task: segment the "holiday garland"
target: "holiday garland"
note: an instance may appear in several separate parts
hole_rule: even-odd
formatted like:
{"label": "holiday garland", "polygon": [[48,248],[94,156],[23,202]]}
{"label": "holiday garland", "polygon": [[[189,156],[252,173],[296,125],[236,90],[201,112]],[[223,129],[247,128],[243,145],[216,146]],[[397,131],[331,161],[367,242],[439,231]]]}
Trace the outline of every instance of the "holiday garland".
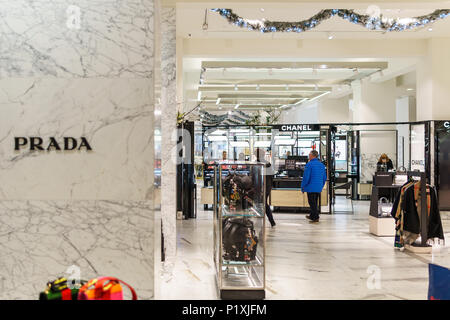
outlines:
{"label": "holiday garland", "polygon": [[203,125],[207,126],[230,125],[244,125],[251,117],[245,113],[241,111],[237,110],[230,114],[216,115],[207,112],[202,110],[200,112],[201,116],[200,119]]}
{"label": "holiday garland", "polygon": [[[404,18],[392,19],[386,18],[381,15],[379,16],[358,14],[354,10],[344,9],[328,9],[322,10],[312,17],[306,20],[295,22],[287,22],[263,20],[265,21],[245,19],[234,13],[231,9],[217,8],[211,10],[218,13],[225,18],[231,23],[242,28],[246,28],[253,31],[258,30],[263,33],[272,32],[302,32],[310,30],[314,28],[324,21],[336,16],[362,26],[370,30],[379,30],[387,32],[409,30],[422,27],[428,24],[447,17],[450,13],[450,9],[439,9],[428,15],[420,16],[412,18]],[[409,21],[405,23],[401,21]]]}

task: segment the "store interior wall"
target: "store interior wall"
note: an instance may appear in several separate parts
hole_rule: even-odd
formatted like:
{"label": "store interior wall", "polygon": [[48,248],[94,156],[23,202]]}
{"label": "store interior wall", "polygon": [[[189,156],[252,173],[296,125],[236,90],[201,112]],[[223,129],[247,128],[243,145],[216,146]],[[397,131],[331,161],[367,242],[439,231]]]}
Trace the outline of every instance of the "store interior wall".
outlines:
{"label": "store interior wall", "polygon": [[294,107],[285,111],[281,115],[281,119],[279,122],[283,124],[284,122],[285,124],[306,123],[311,124],[319,122],[319,109],[320,107],[318,102],[313,102],[300,107]]}
{"label": "store interior wall", "polygon": [[346,97],[325,99],[319,102],[319,123],[346,123],[350,122],[349,96],[344,96]]}
{"label": "store interior wall", "polygon": [[[0,299],[36,299],[49,281],[55,280],[59,276],[78,276],[87,280],[97,276],[115,276],[135,287],[140,299],[151,299],[154,295],[153,171],[154,165],[153,140],[154,12],[153,1],[108,1],[96,2],[81,0],[76,2],[78,10],[71,6],[72,14],[80,13],[79,20],[69,20],[75,24],[67,24],[68,4],[60,1],[41,1],[38,6],[32,6],[26,1],[2,1],[2,8],[6,13],[0,21],[2,56],[0,64],[0,209]],[[52,136],[61,144],[63,137],[86,138],[93,150],[52,151],[30,151],[29,145],[18,151],[14,150],[14,137],[41,137],[46,145]]]}
{"label": "store interior wall", "polygon": [[382,153],[386,153],[392,161],[395,169],[397,165],[396,157],[397,153],[397,139],[395,131],[370,131],[360,130],[360,157],[361,161],[360,174],[360,182],[365,183],[373,181],[373,176],[376,171],[376,167],[378,160]]}

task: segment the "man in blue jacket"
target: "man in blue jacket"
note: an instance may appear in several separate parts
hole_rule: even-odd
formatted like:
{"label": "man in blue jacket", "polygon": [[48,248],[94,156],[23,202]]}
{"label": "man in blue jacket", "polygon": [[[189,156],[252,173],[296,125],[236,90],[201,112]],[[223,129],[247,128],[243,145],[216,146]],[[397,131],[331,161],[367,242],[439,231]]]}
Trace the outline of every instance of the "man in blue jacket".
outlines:
{"label": "man in blue jacket", "polygon": [[318,153],[315,149],[309,153],[309,162],[306,164],[303,176],[301,187],[302,192],[307,192],[308,200],[311,211],[311,214],[305,217],[311,221],[309,222],[319,222],[319,214],[318,201],[323,188],[327,179],[327,175],[325,166],[321,162],[318,158]]}

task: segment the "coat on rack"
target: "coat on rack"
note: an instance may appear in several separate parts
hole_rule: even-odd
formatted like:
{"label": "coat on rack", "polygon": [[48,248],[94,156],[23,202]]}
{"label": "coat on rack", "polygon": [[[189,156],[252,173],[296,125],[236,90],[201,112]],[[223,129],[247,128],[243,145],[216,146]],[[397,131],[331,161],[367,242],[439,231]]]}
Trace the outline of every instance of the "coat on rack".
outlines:
{"label": "coat on rack", "polygon": [[[402,186],[396,197],[391,213],[392,217],[396,220],[396,226],[397,236],[402,239],[396,239],[395,246],[402,247],[405,240],[408,244],[412,243],[420,236],[421,222],[420,213],[421,195],[419,191],[420,189],[420,182],[408,182]],[[427,201],[428,225],[427,240],[436,238],[444,240],[444,236],[436,192],[435,188],[427,184]]]}

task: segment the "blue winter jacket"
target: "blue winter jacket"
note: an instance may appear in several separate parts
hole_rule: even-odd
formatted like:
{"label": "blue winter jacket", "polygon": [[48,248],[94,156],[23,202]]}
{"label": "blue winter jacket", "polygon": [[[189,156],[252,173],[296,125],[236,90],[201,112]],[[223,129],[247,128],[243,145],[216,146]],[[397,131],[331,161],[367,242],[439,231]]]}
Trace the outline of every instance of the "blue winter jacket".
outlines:
{"label": "blue winter jacket", "polygon": [[327,174],[325,166],[322,164],[318,158],[314,158],[306,164],[303,176],[301,187],[302,192],[313,193],[320,193],[324,186],[327,179]]}

